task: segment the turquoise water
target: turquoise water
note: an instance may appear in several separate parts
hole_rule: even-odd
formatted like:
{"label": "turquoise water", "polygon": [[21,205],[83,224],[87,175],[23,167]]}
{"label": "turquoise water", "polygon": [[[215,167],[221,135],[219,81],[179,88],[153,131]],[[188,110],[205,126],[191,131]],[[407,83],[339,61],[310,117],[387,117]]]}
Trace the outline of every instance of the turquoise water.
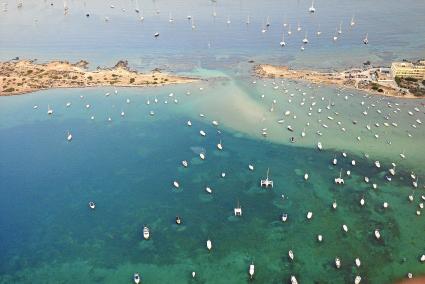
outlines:
{"label": "turquoise water", "polygon": [[[248,266],[253,260],[256,266],[255,283],[288,283],[291,275],[295,275],[300,283],[353,283],[356,275],[360,275],[363,283],[389,283],[405,278],[409,271],[415,276],[425,273],[425,267],[418,260],[425,253],[424,214],[416,215],[424,191],[423,176],[425,130],[415,119],[425,122],[424,101],[369,96],[358,92],[283,80],[260,80],[251,76],[248,58],[260,62],[285,62],[297,67],[342,68],[370,59],[379,64],[398,58],[424,56],[424,26],[419,24],[425,8],[423,1],[394,2],[379,1],[371,6],[368,1],[316,1],[317,15],[307,15],[308,1],[293,1],[283,4],[278,1],[217,3],[205,2],[139,2],[146,20],[141,24],[132,10],[136,1],[114,2],[115,10],[106,3],[71,1],[69,16],[63,17],[61,3],[27,3],[18,11],[10,1],[9,8],[0,19],[0,24],[11,28],[0,30],[0,56],[2,60],[15,56],[47,60],[55,58],[88,59],[94,66],[112,64],[118,59],[128,58],[132,66],[142,70],[158,67],[208,79],[194,84],[151,88],[119,88],[116,96],[112,88],[49,90],[26,95],[0,98],[0,283],[131,283],[133,273],[140,272],[143,283],[248,283]],[[278,45],[283,21],[286,16],[295,34],[297,20],[309,31],[311,43],[302,54],[299,49],[304,32],[287,39],[295,44],[282,51]],[[329,39],[341,19],[347,24],[354,12],[357,24],[354,30],[343,32],[343,39],[335,45]],[[270,190],[259,188],[259,180],[265,177],[268,167],[275,186]],[[396,174],[390,183],[384,179],[392,162],[397,163]],[[267,16],[271,19],[271,30],[262,36],[261,27]],[[333,181],[343,168],[345,186],[336,186]],[[233,209],[239,200],[243,210],[242,218],[233,217]],[[149,226],[152,238],[146,242],[142,236],[143,225]],[[320,22],[323,38],[314,39],[315,22]],[[193,31],[185,18],[190,13],[198,27]],[[365,48],[361,43],[364,32],[368,32],[371,44]],[[417,190],[413,187],[410,174],[413,170],[419,178]],[[248,12],[253,19],[249,28],[243,23]],[[334,267],[335,256],[343,261],[340,270]],[[162,34],[156,42],[150,37],[158,29]],[[213,251],[206,250],[206,239],[212,239]],[[374,229],[379,229],[382,237],[379,241],[374,238]],[[279,221],[282,213],[289,214],[286,224]],[[173,222],[178,214],[184,223],[178,226]],[[97,203],[94,211],[87,207],[89,200]],[[289,261],[288,250],[294,250],[295,260]],[[181,184],[178,191],[171,186],[175,179]],[[73,134],[72,142],[66,142],[67,130]],[[310,222],[305,217],[309,210],[315,214]],[[52,116],[47,115],[47,104],[55,110]],[[168,24],[168,9],[176,21]],[[363,264],[357,269],[354,261],[358,256]],[[207,185],[214,190],[211,196],[204,191]],[[343,223],[350,227],[347,234],[341,230]],[[317,234],[323,234],[323,243],[316,242]],[[215,4],[218,18],[210,17]],[[322,142],[324,150],[319,152],[315,144]],[[90,19],[83,18],[85,11],[92,11]],[[224,149],[220,152],[216,146],[221,139]],[[181,166],[181,160],[189,161],[188,169]],[[379,170],[373,165],[376,159],[382,163]],[[267,128],[267,138],[261,136],[262,128]],[[201,151],[207,156],[203,162],[198,156]],[[335,156],[338,160],[337,167],[330,164]],[[367,202],[363,208],[359,203],[363,196]],[[331,207],[333,200],[339,204],[335,211]],[[191,271],[197,271],[196,279],[191,279]],[[390,14],[400,23],[394,26]],[[247,169],[250,163],[255,166],[254,172]],[[201,129],[207,133],[206,138],[199,135]],[[365,175],[372,181],[368,184],[363,181]],[[111,17],[107,24],[103,19],[104,15]],[[225,26],[229,14],[232,24]],[[213,120],[220,122],[218,127],[212,125]],[[293,135],[297,143],[288,142]],[[290,124],[295,132],[286,130]],[[412,193],[414,202],[407,200]]]}

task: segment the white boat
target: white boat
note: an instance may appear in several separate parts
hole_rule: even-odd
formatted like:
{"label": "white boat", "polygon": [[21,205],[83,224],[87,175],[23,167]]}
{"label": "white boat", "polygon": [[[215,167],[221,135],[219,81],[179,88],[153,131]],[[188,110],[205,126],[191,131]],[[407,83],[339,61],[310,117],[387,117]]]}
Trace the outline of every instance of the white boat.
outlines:
{"label": "white boat", "polygon": [[417,188],[418,186],[418,178],[417,176],[416,180],[412,181],[412,184],[414,188]]}
{"label": "white boat", "polygon": [[307,37],[307,33],[305,33],[305,36],[302,42],[304,43],[302,44],[308,44],[309,42]]}
{"label": "white boat", "polygon": [[335,265],[337,269],[338,267],[338,270],[341,266],[341,262],[339,258],[337,258],[339,257],[335,258]]}
{"label": "white boat", "polygon": [[212,249],[212,243],[210,239],[208,239],[206,243],[207,249],[210,250]]}
{"label": "white boat", "polygon": [[210,187],[206,187],[205,190],[207,193],[212,194],[212,189]]}
{"label": "white boat", "polygon": [[68,131],[67,134],[67,141],[71,141],[73,138],[72,134]]}
{"label": "white boat", "polygon": [[192,122],[189,120],[188,119],[187,124],[188,126],[192,126]]}
{"label": "white boat", "polygon": [[348,226],[344,224],[343,224],[342,228],[344,232],[348,232]]}
{"label": "white boat", "polygon": [[260,186],[262,187],[266,187],[267,189],[270,185],[273,189],[273,181],[269,179],[269,168],[267,171],[266,179],[264,180],[260,180]]}
{"label": "white boat", "polygon": [[396,175],[395,174],[395,164],[393,164],[393,168],[390,168],[389,171],[392,176]]}
{"label": "white boat", "polygon": [[312,218],[313,214],[310,210],[307,214],[307,219],[310,220]]}
{"label": "white boat", "polygon": [[306,180],[308,180],[309,176],[308,173],[305,173],[304,178]]}
{"label": "white boat", "polygon": [[179,184],[176,180],[175,182],[174,180],[173,185],[175,188],[179,188]]}
{"label": "white boat", "polygon": [[205,137],[206,135],[205,131],[201,130],[200,131],[200,135]]}
{"label": "white boat", "polygon": [[88,205],[89,205],[89,208],[94,209],[95,209],[96,206],[94,202],[92,201],[90,201]]}
{"label": "white boat", "polygon": [[338,185],[344,184],[344,179],[342,177],[342,168],[340,171],[340,174],[338,178],[335,178],[335,184],[340,184]]}
{"label": "white boat", "polygon": [[333,165],[337,165],[337,160],[335,156],[332,162]]}
{"label": "white boat", "polygon": [[148,240],[150,237],[150,232],[148,227],[146,226],[144,226],[143,231],[143,236],[145,240]]}
{"label": "white boat", "polygon": [[238,200],[237,207],[234,208],[234,215],[237,216],[242,216],[242,209],[239,203],[239,202]]}
{"label": "white boat", "polygon": [[279,44],[280,44],[281,48],[282,47],[286,46],[286,43],[284,37],[284,32],[282,35],[282,39]]}
{"label": "white boat", "polygon": [[355,277],[354,284],[360,284],[361,282],[361,277],[358,275]]}
{"label": "white boat", "polygon": [[191,274],[193,279],[194,278],[196,277],[196,272],[194,270]]}
{"label": "white boat", "polygon": [[202,160],[205,160],[205,154],[204,153],[200,153],[199,155]]}
{"label": "white boat", "polygon": [[282,221],[282,222],[286,222],[288,217],[287,213],[283,213],[281,217]]}
{"label": "white boat", "polygon": [[360,205],[363,206],[364,206],[365,202],[365,200],[363,196],[360,201]]}
{"label": "white boat", "polygon": [[421,262],[425,262],[425,254],[423,254],[420,259]]}
{"label": "white boat", "polygon": [[291,284],[298,284],[298,282],[295,276],[293,274],[290,279],[291,280]]}
{"label": "white boat", "polygon": [[156,38],[158,38],[160,34],[157,32],[154,34],[155,39]]}
{"label": "white boat", "polygon": [[48,115],[52,115],[53,113],[53,109],[50,108],[50,105],[48,105],[48,109],[47,113]]}
{"label": "white boat", "polygon": [[337,203],[335,200],[332,204],[332,208],[335,209],[337,208]]}
{"label": "white boat", "polygon": [[293,132],[294,130],[291,125],[288,125],[287,128],[289,131]]}
{"label": "white boat", "polygon": [[66,105],[66,107],[70,107],[71,106],[71,102],[67,102]]}
{"label": "white boat", "polygon": [[320,233],[318,236],[317,234],[317,238],[318,242],[322,242],[323,241],[323,237]]}
{"label": "white boat", "polygon": [[220,150],[224,149],[223,148],[221,140],[220,141],[217,145],[217,148]]}
{"label": "white boat", "polygon": [[311,13],[315,13],[316,10],[314,6],[314,0],[313,0],[311,5],[309,9],[310,14]]}
{"label": "white boat", "polygon": [[323,149],[322,144],[323,143],[319,142],[317,144],[318,149],[321,150]]}
{"label": "white boat", "polygon": [[356,258],[355,261],[356,266],[359,267],[361,266],[361,262],[359,258]]}
{"label": "white boat", "polygon": [[184,167],[188,167],[188,163],[185,159],[184,161],[183,159],[182,164]]}
{"label": "white boat", "polygon": [[355,23],[354,14],[351,19],[350,24],[351,27],[355,26]]}
{"label": "white boat", "polygon": [[293,260],[294,260],[294,254],[292,250],[289,250],[288,253],[290,259]]}
{"label": "white boat", "polygon": [[381,167],[380,162],[378,161],[376,161],[374,162],[376,167],[379,168]]}
{"label": "white boat", "polygon": [[374,233],[377,240],[379,240],[381,236],[379,230],[377,229],[375,229]]}
{"label": "white boat", "polygon": [[253,279],[255,272],[255,267],[253,261],[249,266],[249,271],[250,279]]}
{"label": "white boat", "polygon": [[133,276],[133,280],[135,284],[139,284],[141,281],[141,279],[139,273],[135,273]]}
{"label": "white boat", "polygon": [[254,166],[251,164],[249,164],[248,167],[250,171],[253,171],[254,170]]}

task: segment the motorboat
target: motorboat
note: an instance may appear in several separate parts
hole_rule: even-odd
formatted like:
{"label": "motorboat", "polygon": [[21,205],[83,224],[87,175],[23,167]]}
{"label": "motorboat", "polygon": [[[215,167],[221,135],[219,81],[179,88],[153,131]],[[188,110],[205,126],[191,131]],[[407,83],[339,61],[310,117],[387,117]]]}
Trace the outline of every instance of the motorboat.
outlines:
{"label": "motorboat", "polygon": [[323,143],[319,142],[317,144],[318,149],[321,151],[323,149],[322,144]]}
{"label": "motorboat", "polygon": [[293,274],[290,279],[291,283],[292,284],[298,284],[298,282],[295,276]]}
{"label": "motorboat", "polygon": [[88,205],[90,209],[95,209],[96,206],[94,202],[92,201],[90,201]]}
{"label": "motorboat", "polygon": [[361,279],[363,279],[358,275],[355,277],[354,284],[360,284],[361,283]]}
{"label": "motorboat", "polygon": [[178,216],[176,216],[176,220],[175,221],[177,225],[180,225],[181,223],[181,218]]}
{"label": "motorboat", "polygon": [[290,259],[290,260],[294,260],[294,254],[292,250],[290,250],[288,251],[288,255]]}
{"label": "motorboat", "polygon": [[310,210],[307,214],[307,219],[310,220],[312,218],[313,214]]}
{"label": "motorboat", "polygon": [[180,185],[179,184],[176,180],[175,182],[174,180],[173,185],[176,189],[179,188]]}
{"label": "motorboat", "polygon": [[192,122],[189,120],[188,119],[187,124],[188,126],[192,126]]}
{"label": "motorboat", "polygon": [[359,267],[361,266],[361,262],[359,258],[356,258],[355,261],[356,266]]}
{"label": "motorboat", "polygon": [[348,226],[344,224],[343,224],[342,228],[344,232],[348,232]]}
{"label": "motorboat", "polygon": [[322,242],[323,241],[323,237],[320,233],[318,236],[317,234],[317,238],[318,242]]}
{"label": "motorboat", "polygon": [[135,284],[139,284],[141,281],[141,279],[139,273],[134,273],[133,277],[133,281]]}
{"label": "motorboat", "polygon": [[305,173],[304,178],[306,180],[308,180],[309,176],[308,173]]}
{"label": "motorboat", "polygon": [[249,266],[249,272],[248,270],[250,277],[250,279],[253,279],[255,272],[255,267],[253,261]]}
{"label": "motorboat", "polygon": [[375,235],[375,237],[378,241],[381,237],[380,232],[378,229],[375,229],[374,233]]}
{"label": "motorboat", "polygon": [[67,141],[69,141],[70,142],[73,138],[72,134],[68,131],[67,134]]}
{"label": "motorboat", "polygon": [[201,130],[200,131],[200,135],[205,137],[206,135],[205,131]]}
{"label": "motorboat", "polygon": [[205,190],[207,193],[212,194],[212,189],[210,187],[206,187]]}
{"label": "motorboat", "polygon": [[183,159],[182,164],[184,167],[188,167],[188,163],[185,159],[184,161]]}
{"label": "motorboat", "polygon": [[287,213],[283,213],[281,217],[282,221],[282,222],[286,222],[288,217]]}
{"label": "motorboat", "polygon": [[223,148],[221,140],[220,141],[217,145],[217,148],[220,150],[224,149]]}
{"label": "motorboat", "polygon": [[143,236],[145,240],[148,240],[150,237],[150,232],[148,227],[146,226],[144,226],[143,229]]}
{"label": "motorboat", "polygon": [[248,167],[250,171],[253,171],[254,169],[254,165],[250,164],[249,163]]}
{"label": "motorboat", "polygon": [[200,153],[199,155],[202,160],[205,160],[205,154],[204,153]]}
{"label": "motorboat", "polygon": [[337,256],[335,259],[335,265],[338,270],[341,266],[341,261]]}
{"label": "motorboat", "polygon": [[335,184],[341,185],[344,184],[344,179],[342,177],[342,168],[340,171],[340,174],[338,178],[335,178]]}
{"label": "motorboat", "polygon": [[310,14],[311,13],[315,13],[316,10],[314,6],[314,0],[313,0],[311,5],[309,9]]}
{"label": "motorboat", "polygon": [[157,32],[154,34],[155,39],[156,38],[158,38],[160,34]]}
{"label": "motorboat", "polygon": [[207,249],[210,251],[212,248],[212,243],[210,239],[208,239],[206,243]]}

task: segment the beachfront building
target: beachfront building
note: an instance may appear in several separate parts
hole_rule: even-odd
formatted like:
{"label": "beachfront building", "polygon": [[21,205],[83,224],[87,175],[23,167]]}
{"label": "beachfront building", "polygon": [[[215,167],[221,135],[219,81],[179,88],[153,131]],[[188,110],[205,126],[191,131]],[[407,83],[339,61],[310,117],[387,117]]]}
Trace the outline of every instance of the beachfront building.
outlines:
{"label": "beachfront building", "polygon": [[418,63],[402,62],[393,62],[391,66],[391,74],[393,77],[397,77],[408,78],[406,77],[414,78],[420,80],[424,80],[425,78],[425,61],[419,61]]}

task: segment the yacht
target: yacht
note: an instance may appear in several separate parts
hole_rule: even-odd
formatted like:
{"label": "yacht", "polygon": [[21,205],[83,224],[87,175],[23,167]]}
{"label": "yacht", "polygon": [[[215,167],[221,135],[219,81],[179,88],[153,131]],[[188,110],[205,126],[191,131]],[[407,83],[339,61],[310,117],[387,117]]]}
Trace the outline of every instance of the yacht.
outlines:
{"label": "yacht", "polygon": [[144,226],[143,229],[143,236],[145,240],[148,240],[150,237],[150,232],[148,227],[146,226]]}
{"label": "yacht", "polygon": [[242,209],[239,203],[239,202],[238,200],[237,207],[234,208],[234,215],[237,216],[241,216],[242,214]]}
{"label": "yacht", "polygon": [[351,19],[350,24],[351,27],[355,26],[355,23],[354,14]]}

